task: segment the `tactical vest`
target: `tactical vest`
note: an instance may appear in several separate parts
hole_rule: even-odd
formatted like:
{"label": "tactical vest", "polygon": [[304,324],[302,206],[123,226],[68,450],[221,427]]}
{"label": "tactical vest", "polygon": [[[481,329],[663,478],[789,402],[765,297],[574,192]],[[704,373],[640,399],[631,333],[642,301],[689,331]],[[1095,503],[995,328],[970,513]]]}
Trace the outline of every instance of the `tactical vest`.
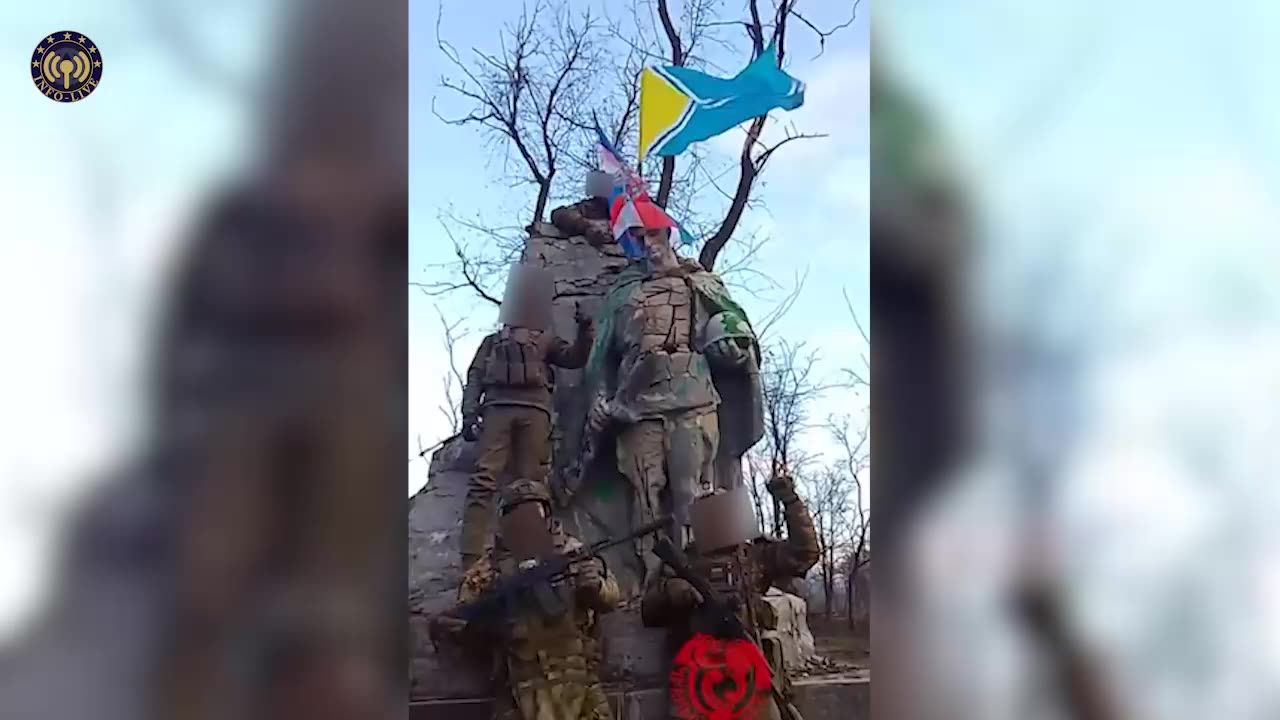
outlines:
{"label": "tactical vest", "polygon": [[546,359],[546,333],[529,329],[503,326],[496,335],[485,364],[484,383],[491,387],[549,387],[550,379]]}
{"label": "tactical vest", "polygon": [[686,278],[678,275],[648,278],[639,285],[630,301],[621,310],[621,319],[628,346],[619,366],[619,398],[642,417],[718,405],[720,400],[712,381],[709,367],[704,357],[692,349],[695,295]]}
{"label": "tactical vest", "polygon": [[[594,614],[588,609],[577,605],[573,594],[566,585],[560,595],[566,606],[566,611],[559,618],[549,618],[530,607],[506,619],[505,625],[507,664],[507,679],[515,691],[561,685],[587,686],[598,682],[591,672],[597,650],[589,636]],[[497,561],[501,575],[509,576],[519,571],[517,560],[507,553]]]}
{"label": "tactical vest", "polygon": [[740,618],[753,635],[757,634],[758,622],[758,603],[762,602],[760,588],[761,578],[751,554],[751,545],[743,544],[733,549],[717,553],[709,557],[699,557],[694,564],[718,594],[737,605]]}
{"label": "tactical vest", "polygon": [[765,577],[757,563],[752,544],[742,544],[733,549],[717,553],[707,558],[694,553],[696,569],[703,574],[716,592],[737,605],[739,618],[763,653],[770,667],[776,700],[780,701],[772,711],[766,711],[761,717],[774,718],[789,718],[793,715],[784,707],[791,702],[792,690],[781,649],[773,642],[765,641],[761,633],[761,622],[767,610],[763,597]]}

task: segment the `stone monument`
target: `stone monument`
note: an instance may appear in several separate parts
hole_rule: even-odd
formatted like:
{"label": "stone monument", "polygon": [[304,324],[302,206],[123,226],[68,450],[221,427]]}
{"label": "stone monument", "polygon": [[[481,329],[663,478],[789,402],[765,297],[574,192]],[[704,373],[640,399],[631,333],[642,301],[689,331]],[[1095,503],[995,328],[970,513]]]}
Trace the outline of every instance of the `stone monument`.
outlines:
{"label": "stone monument", "polygon": [[[488,717],[488,669],[466,663],[447,650],[435,651],[428,632],[428,615],[452,606],[462,573],[458,548],[462,511],[476,446],[458,437],[444,444],[432,457],[427,485],[409,501],[409,567],[411,718],[447,717],[451,720]],[[620,610],[600,618],[604,663],[601,672],[620,718],[635,720],[666,717],[667,650],[664,631],[641,626],[638,593],[644,567],[635,550],[625,545],[609,551],[604,558],[626,595],[634,598]],[[627,262],[621,249],[614,243],[592,245],[584,236],[572,236],[549,223],[532,224],[523,259],[549,268],[556,278],[552,328],[562,338],[574,337],[576,305],[581,304],[583,313],[595,315],[607,291]],[[584,470],[592,491],[576,493],[569,507],[560,511],[568,530],[587,543],[628,531],[631,521],[628,496],[631,490],[609,458],[597,458]],[[578,470],[573,465],[579,456],[581,428],[561,418],[582,418],[589,400],[579,389],[582,371],[555,370],[553,434],[554,449],[553,484],[561,483]],[[820,708],[838,708],[840,717],[865,718],[847,708],[866,705],[866,681],[845,679],[814,690],[796,683],[805,718],[827,717]],[[812,638],[804,624],[804,601],[793,596],[770,596],[782,617],[775,631],[791,639],[789,654],[802,664],[813,655]]]}

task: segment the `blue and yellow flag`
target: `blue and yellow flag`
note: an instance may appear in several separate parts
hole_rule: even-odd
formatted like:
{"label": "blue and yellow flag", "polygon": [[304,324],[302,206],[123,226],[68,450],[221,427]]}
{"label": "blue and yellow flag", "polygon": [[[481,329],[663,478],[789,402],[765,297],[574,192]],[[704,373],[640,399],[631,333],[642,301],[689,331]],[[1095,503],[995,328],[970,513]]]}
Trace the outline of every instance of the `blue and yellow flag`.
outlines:
{"label": "blue and yellow flag", "polygon": [[642,70],[640,97],[639,157],[642,161],[647,155],[668,156],[679,154],[691,144],[716,136],[750,119],[763,115],[776,108],[793,111],[804,103],[804,83],[788,75],[778,65],[776,45],[772,42],[763,53],[733,78],[719,78],[688,68],[673,66],[650,67]]}

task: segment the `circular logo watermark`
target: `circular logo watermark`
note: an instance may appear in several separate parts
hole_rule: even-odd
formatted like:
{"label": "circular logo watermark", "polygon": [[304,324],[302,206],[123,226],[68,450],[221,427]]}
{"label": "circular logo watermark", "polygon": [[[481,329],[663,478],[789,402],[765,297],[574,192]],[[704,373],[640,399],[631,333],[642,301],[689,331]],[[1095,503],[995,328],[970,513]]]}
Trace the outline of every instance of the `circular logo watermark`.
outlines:
{"label": "circular logo watermark", "polygon": [[49,35],[39,43],[33,52],[31,60],[31,76],[36,88],[47,97],[58,102],[73,102],[83,99],[93,92],[101,81],[103,66],[100,51],[94,42],[81,33],[70,31],[61,31]]}

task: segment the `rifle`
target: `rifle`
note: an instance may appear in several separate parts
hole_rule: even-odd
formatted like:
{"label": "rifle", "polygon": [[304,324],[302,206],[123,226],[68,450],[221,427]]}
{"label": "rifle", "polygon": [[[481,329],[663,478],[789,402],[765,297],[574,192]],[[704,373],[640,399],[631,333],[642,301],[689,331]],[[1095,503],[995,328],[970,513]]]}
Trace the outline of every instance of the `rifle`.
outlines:
{"label": "rifle", "polygon": [[655,554],[672,569],[675,575],[689,583],[703,597],[703,603],[699,606],[697,616],[702,630],[715,637],[723,639],[735,639],[754,640],[738,616],[736,605],[716,592],[707,579],[692,568],[682,552],[675,547],[667,537],[660,537],[656,542],[654,549]]}
{"label": "rifle", "polygon": [[548,559],[533,561],[536,563],[512,576],[501,578],[498,584],[473,601],[456,606],[441,615],[468,622],[506,612],[519,603],[522,598],[533,595],[543,604],[549,597],[543,590],[564,580],[574,564],[597,557],[606,550],[658,531],[666,527],[671,520],[670,516],[664,516],[617,538],[608,538],[568,553],[558,554]]}
{"label": "rifle", "polygon": [[[695,612],[694,633],[703,632],[723,640],[745,640],[759,647],[758,643],[743,624],[737,613],[737,606],[716,592],[707,579],[692,568],[683,554],[665,537],[660,537],[655,544],[654,552],[679,577],[689,583],[704,599]],[[770,693],[784,719],[791,720],[801,720],[799,714],[774,677],[770,676]],[[765,661],[762,650],[761,660]]]}

